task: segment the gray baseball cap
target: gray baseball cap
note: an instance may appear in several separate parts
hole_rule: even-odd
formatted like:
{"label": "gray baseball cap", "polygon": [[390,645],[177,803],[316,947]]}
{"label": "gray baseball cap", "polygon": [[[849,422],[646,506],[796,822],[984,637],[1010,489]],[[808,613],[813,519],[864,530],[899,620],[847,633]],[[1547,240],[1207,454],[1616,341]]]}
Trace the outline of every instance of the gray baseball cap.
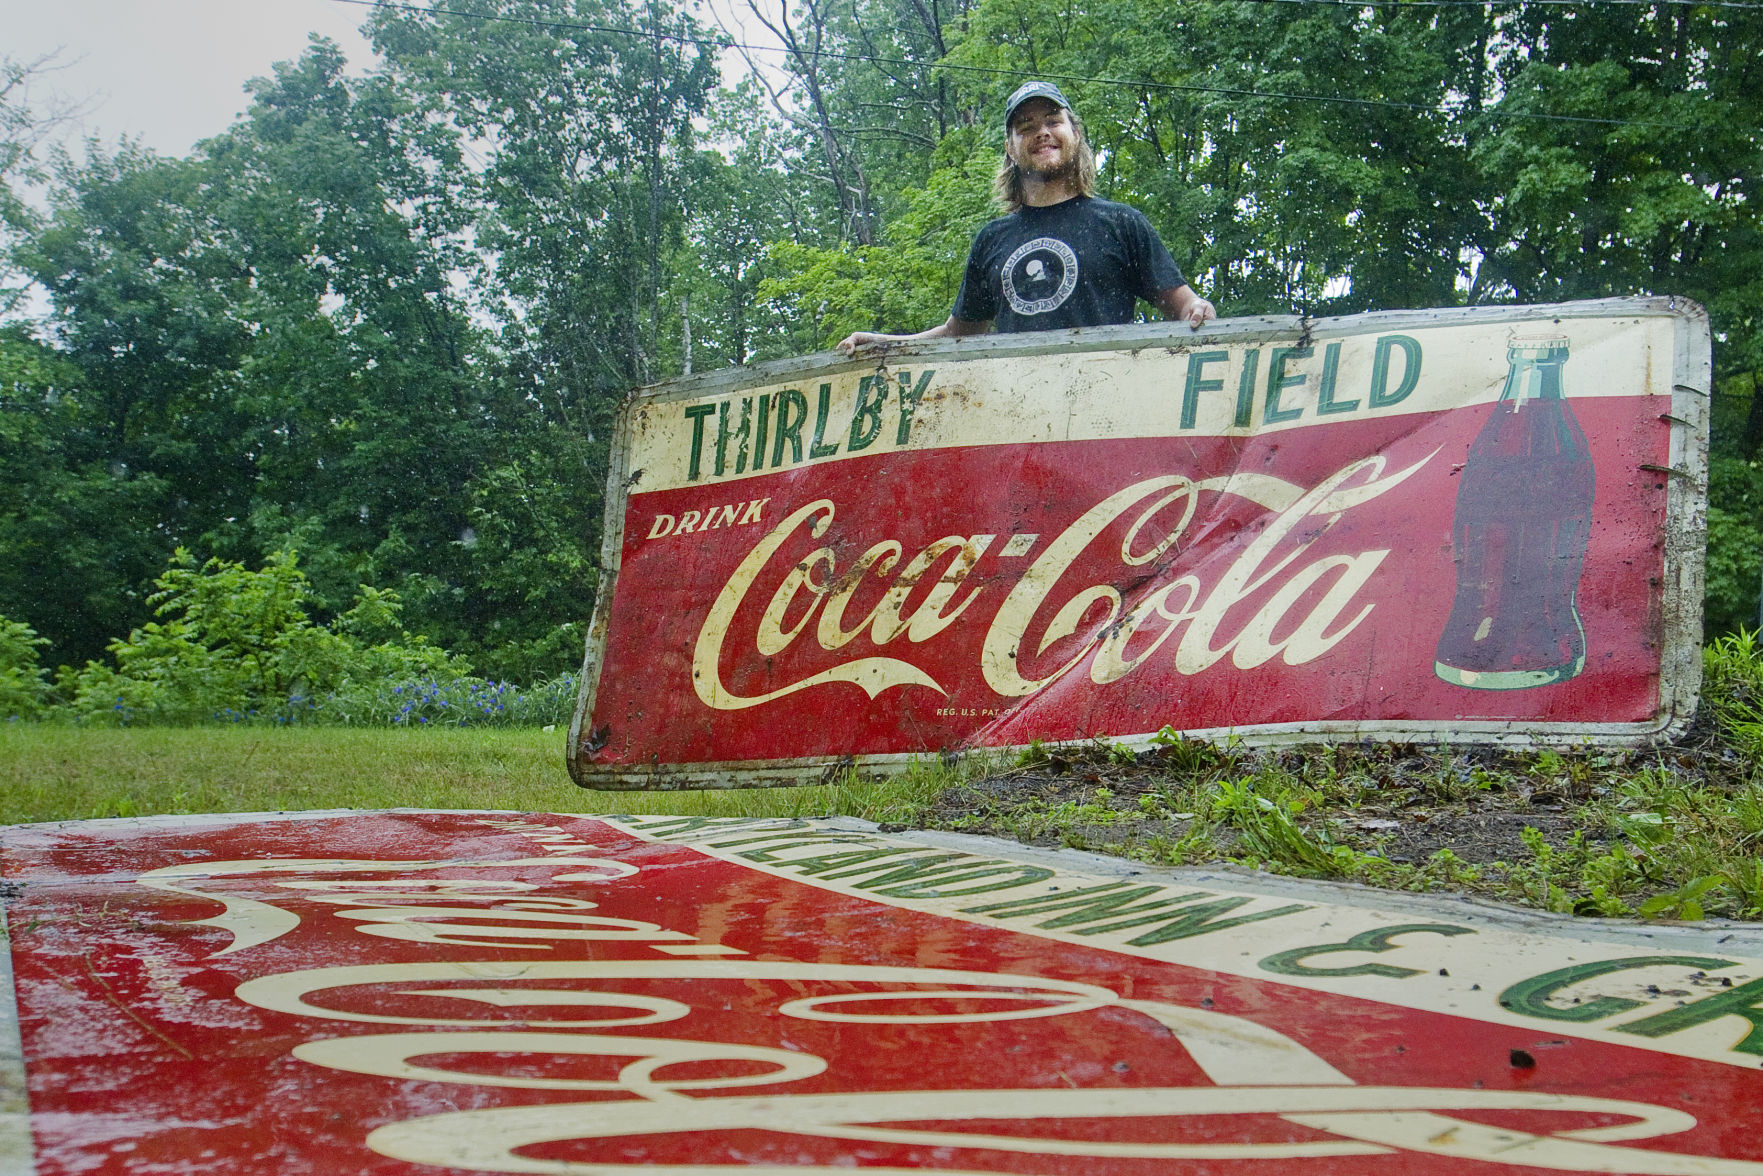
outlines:
{"label": "gray baseball cap", "polygon": [[1004,126],[1008,129],[1015,113],[1024,102],[1037,98],[1046,99],[1069,111],[1072,109],[1071,104],[1057,86],[1049,82],[1036,80],[1024,83],[1008,99],[1004,114]]}

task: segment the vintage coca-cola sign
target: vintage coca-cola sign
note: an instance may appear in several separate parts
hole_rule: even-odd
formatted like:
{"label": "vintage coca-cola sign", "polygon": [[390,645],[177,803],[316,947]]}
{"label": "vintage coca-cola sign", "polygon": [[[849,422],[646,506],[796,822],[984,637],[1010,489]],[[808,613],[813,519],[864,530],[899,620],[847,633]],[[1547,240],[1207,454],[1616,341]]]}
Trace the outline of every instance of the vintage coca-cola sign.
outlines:
{"label": "vintage coca-cola sign", "polygon": [[826,356],[662,384],[630,402],[615,442],[602,581],[571,750],[575,778],[599,788],[790,781],[836,763],[899,764],[924,753],[1093,737],[1140,741],[1163,729],[1255,739],[1640,740],[1686,722],[1696,702],[1709,353],[1706,317],[1693,303],[1632,299],[1538,307],[1227,321],[1199,335],[1169,324],[937,342],[861,362]]}
{"label": "vintage coca-cola sign", "polygon": [[1755,928],[1630,927],[1269,877],[1153,870],[977,838],[883,833],[855,822],[401,812],[157,818],[0,829],[9,979],[0,971],[0,1173],[42,1176],[422,1176],[433,1173],[825,1175],[848,1172],[1042,1176],[1517,1176],[1568,1173],[1724,1176],[1763,1175],[1763,939]]}

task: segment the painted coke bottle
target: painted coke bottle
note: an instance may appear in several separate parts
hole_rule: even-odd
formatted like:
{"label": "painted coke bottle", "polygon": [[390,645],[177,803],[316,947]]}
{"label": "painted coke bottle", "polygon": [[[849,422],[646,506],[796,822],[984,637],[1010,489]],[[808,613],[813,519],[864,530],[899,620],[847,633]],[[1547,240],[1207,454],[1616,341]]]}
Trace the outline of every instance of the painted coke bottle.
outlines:
{"label": "painted coke bottle", "polygon": [[1530,336],[1509,340],[1509,374],[1493,413],[1472,444],[1461,471],[1451,539],[1458,583],[1451,612],[1438,643],[1434,673],[1448,683],[1480,689],[1506,690],[1536,687],[1571,679],[1585,667],[1585,642],[1576,599],[1587,543],[1595,476],[1585,436],[1564,396],[1562,371],[1568,356],[1568,340],[1559,336]]}

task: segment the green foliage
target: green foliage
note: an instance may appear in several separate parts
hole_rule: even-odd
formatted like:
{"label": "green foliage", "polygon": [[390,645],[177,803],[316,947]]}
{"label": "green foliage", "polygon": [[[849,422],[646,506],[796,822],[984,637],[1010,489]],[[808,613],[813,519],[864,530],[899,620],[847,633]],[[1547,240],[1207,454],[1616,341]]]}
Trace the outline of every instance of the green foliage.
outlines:
{"label": "green foliage", "polygon": [[[120,725],[236,721],[259,717],[280,722],[299,721],[348,684],[435,675],[462,676],[470,667],[396,627],[398,603],[394,594],[368,590],[333,629],[313,624],[305,610],[310,588],[293,552],[275,552],[260,571],[213,558],[198,568],[188,552],[179,548],[150,599],[162,620],[149,623],[110,645],[114,666],[90,662],[78,673],[65,672],[62,688],[70,697],[70,710],[80,722]],[[385,636],[371,644],[357,633]]]}
{"label": "green foliage", "polygon": [[1325,822],[1307,828],[1299,823],[1298,815],[1312,802],[1302,795],[1262,795],[1256,784],[1268,785],[1268,780],[1245,779],[1236,781],[1221,781],[1213,802],[1213,815],[1232,826],[1251,864],[1274,863],[1293,873],[1323,877],[1342,877],[1354,874],[1362,856],[1350,846],[1337,842]]}
{"label": "green foliage", "polygon": [[[767,252],[772,241],[811,242],[819,239],[815,214],[804,202],[787,169],[793,153],[799,149],[798,137],[765,117],[758,82],[750,78],[713,96],[707,120],[708,135],[721,149],[697,150],[686,164],[683,239],[668,260],[676,272],[665,298],[667,311],[683,320],[676,359],[681,369],[699,371],[813,351],[820,341],[774,300],[762,298],[759,291],[775,265]],[[674,360],[671,332],[660,341],[670,363]]]}
{"label": "green foliage", "polygon": [[1763,461],[1716,457],[1710,463],[1708,498],[1708,531],[1704,625],[1709,634],[1729,633],[1744,626],[1755,627],[1759,622],[1759,598],[1763,591]]}
{"label": "green foliage", "polygon": [[759,295],[778,303],[793,320],[812,324],[812,336],[825,348],[855,330],[916,331],[944,321],[958,291],[972,235],[995,213],[990,193],[995,157],[981,149],[932,173],[925,187],[905,192],[903,212],[888,224],[880,244],[845,249],[779,241],[767,253],[768,278],[759,285]]}
{"label": "green foliage", "polygon": [[1703,688],[1704,704],[1710,707],[1725,731],[1743,753],[1755,760],[1763,760],[1763,646],[1758,629],[1740,630],[1709,642],[1703,652],[1704,679]]}
{"label": "green foliage", "polygon": [[18,237],[27,236],[38,227],[40,215],[15,185],[40,182],[44,175],[36,151],[49,132],[73,112],[66,104],[50,110],[33,109],[28,103],[32,82],[54,67],[57,54],[52,53],[33,61],[22,61],[0,54],[0,315],[14,311],[27,292],[9,255],[9,247]]}
{"label": "green foliage", "polygon": [[546,373],[494,330],[495,308],[469,305],[478,189],[460,146],[460,132],[419,93],[386,76],[346,79],[337,47],[323,42],[254,84],[247,116],[184,160],[165,160],[130,146],[61,165],[48,219],[16,253],[53,302],[51,347],[14,330],[0,346],[0,610],[26,619],[50,640],[53,659],[75,664],[98,657],[106,640],[152,621],[151,582],[176,547],[245,563],[293,546],[305,553],[313,615],[333,621],[364,586],[397,590],[410,628],[497,671],[550,676],[578,661],[577,637],[562,632],[591,609],[604,450],[592,431],[606,420],[557,401],[570,382]]}
{"label": "green foliage", "polygon": [[1703,896],[1723,880],[1718,876],[1705,876],[1693,879],[1669,893],[1655,896],[1642,902],[1638,909],[1641,915],[1648,918],[1667,918],[1694,921],[1704,918]]}
{"label": "green foliage", "polygon": [[[714,50],[688,10],[655,3],[642,12],[600,0],[495,0],[474,12],[406,7],[376,9],[368,30],[402,89],[483,145],[483,163],[471,182],[478,243],[497,260],[482,276],[498,316],[509,322],[506,342],[523,363],[534,365],[532,390],[578,427],[604,428],[610,404],[631,387],[661,377],[663,264],[682,233],[683,182],[691,175],[693,119],[704,114],[715,76]],[[632,36],[611,29],[646,23],[652,37]],[[485,35],[485,11],[509,17]]]}
{"label": "green foliage", "polygon": [[38,649],[49,643],[28,626],[0,615],[0,720],[13,720],[36,717],[43,708],[49,692],[49,685],[40,664]]}
{"label": "green foliage", "polygon": [[1161,761],[1176,773],[1187,776],[1198,776],[1210,773],[1231,771],[1236,767],[1241,741],[1234,733],[1222,743],[1190,737],[1167,724],[1151,737],[1152,744],[1159,749]]}

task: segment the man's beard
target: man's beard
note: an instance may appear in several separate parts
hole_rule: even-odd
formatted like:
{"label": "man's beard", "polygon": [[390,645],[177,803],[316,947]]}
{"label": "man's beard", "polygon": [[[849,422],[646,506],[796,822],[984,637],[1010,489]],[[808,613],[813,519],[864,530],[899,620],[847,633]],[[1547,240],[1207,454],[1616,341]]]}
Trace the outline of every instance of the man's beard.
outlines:
{"label": "man's beard", "polygon": [[1078,172],[1078,161],[1074,154],[1049,168],[1041,169],[1031,167],[1022,169],[1025,176],[1035,179],[1043,183],[1053,183],[1076,179]]}
{"label": "man's beard", "polygon": [[1076,179],[1079,171],[1081,152],[1081,147],[1075,145],[1067,152],[1063,152],[1057,161],[1046,167],[1037,167],[1032,163],[1024,164],[1019,162],[1017,166],[1020,173],[1026,178],[1030,178],[1043,183],[1054,183]]}

